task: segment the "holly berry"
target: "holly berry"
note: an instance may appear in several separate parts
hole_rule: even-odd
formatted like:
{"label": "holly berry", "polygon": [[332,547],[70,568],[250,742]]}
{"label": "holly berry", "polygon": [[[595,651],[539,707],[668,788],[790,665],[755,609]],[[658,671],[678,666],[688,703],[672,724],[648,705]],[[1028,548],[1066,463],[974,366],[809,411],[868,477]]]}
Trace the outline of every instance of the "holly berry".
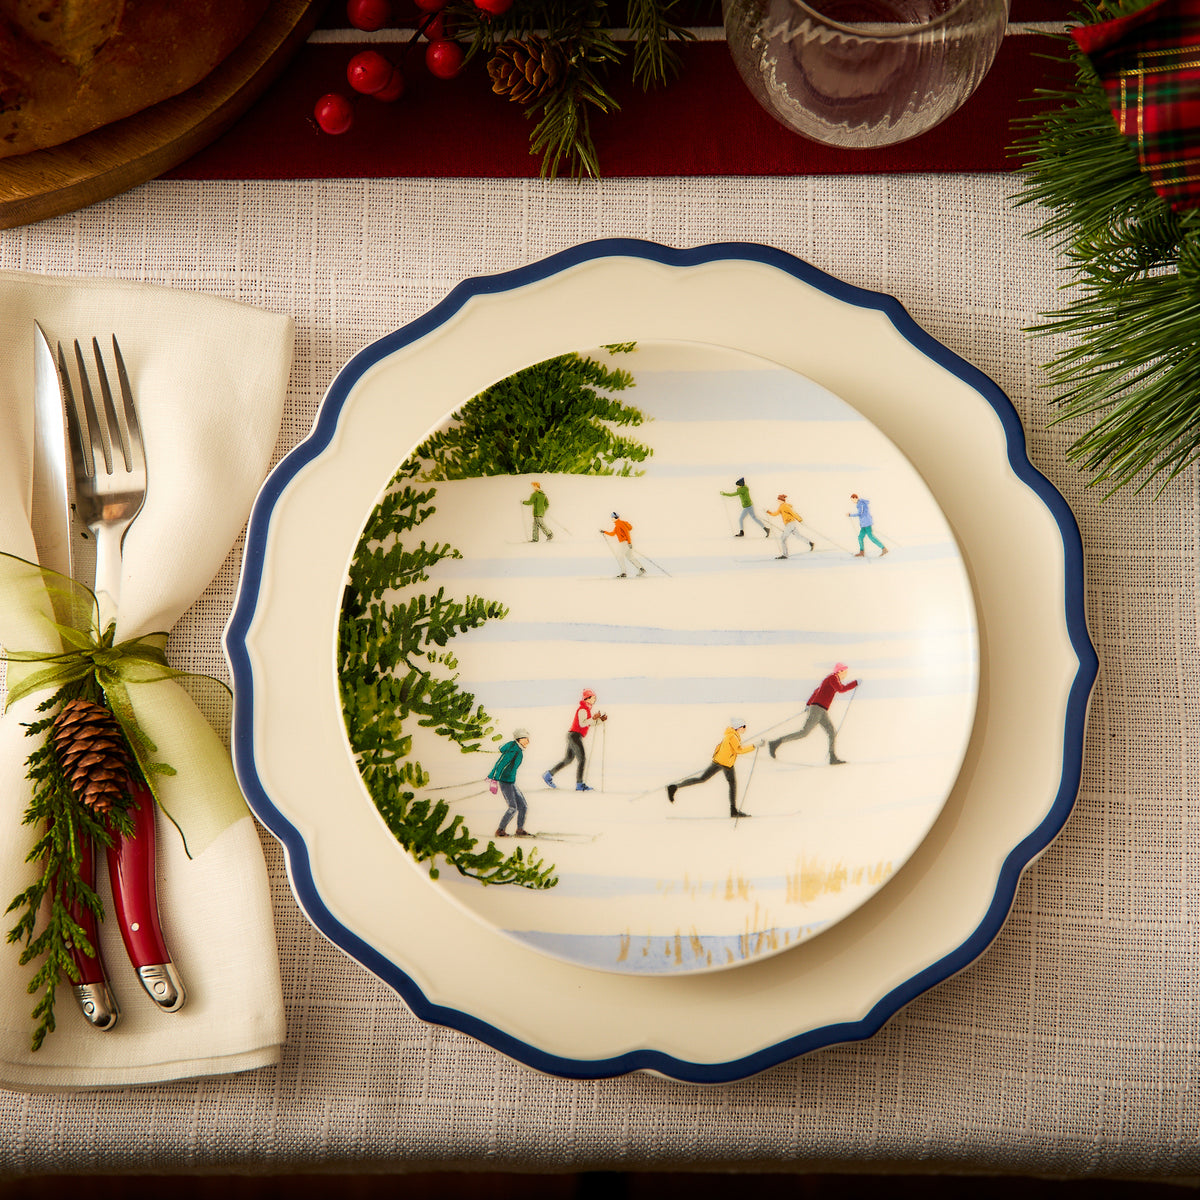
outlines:
{"label": "holly berry", "polygon": [[393,64],[377,50],[366,50],[354,55],[349,61],[347,67],[347,78],[350,85],[357,92],[370,95],[376,94],[389,84],[393,71]]}
{"label": "holly berry", "polygon": [[391,0],[347,0],[347,18],[352,26],[360,30],[370,32],[376,31],[391,23],[392,18]]}
{"label": "holly berry", "polygon": [[445,14],[439,12],[420,27],[420,31],[428,41],[441,40],[447,38]]}
{"label": "holly berry", "polygon": [[479,10],[492,16],[499,16],[506,12],[512,6],[513,0],[474,0],[475,5]]}
{"label": "holly berry", "polygon": [[372,94],[374,99],[387,102],[398,100],[403,93],[405,85],[404,76],[398,68],[393,67],[391,76],[387,84],[378,91]]}
{"label": "holly berry", "polygon": [[319,127],[326,133],[336,135],[347,132],[353,124],[353,109],[349,100],[339,93],[328,93],[319,98],[314,106],[313,115]]}
{"label": "holly berry", "polygon": [[426,64],[431,74],[442,79],[450,79],[457,75],[463,66],[464,52],[457,42],[445,39],[438,39],[428,42],[425,55]]}

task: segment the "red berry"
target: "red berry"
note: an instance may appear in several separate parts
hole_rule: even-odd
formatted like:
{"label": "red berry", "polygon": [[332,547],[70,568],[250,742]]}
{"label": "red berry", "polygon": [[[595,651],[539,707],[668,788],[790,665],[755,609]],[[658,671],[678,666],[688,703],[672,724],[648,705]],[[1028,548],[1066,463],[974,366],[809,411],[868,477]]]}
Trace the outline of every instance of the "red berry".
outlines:
{"label": "red berry", "polygon": [[400,98],[403,93],[405,84],[404,76],[398,68],[393,67],[391,76],[387,84],[380,90],[372,94],[374,99],[387,102],[392,102]]}
{"label": "red berry", "polygon": [[439,39],[429,42],[425,52],[426,64],[431,74],[442,79],[451,79],[461,70],[464,59],[464,52],[457,42],[444,39]]}
{"label": "red berry", "polygon": [[321,129],[328,134],[341,134],[347,132],[353,124],[353,111],[350,101],[344,96],[338,93],[329,93],[319,98],[314,107],[314,117]]}
{"label": "red berry", "polygon": [[376,50],[366,50],[352,56],[347,66],[347,78],[350,85],[355,91],[365,94],[376,94],[389,83],[393,69],[392,63]]}
{"label": "red berry", "polygon": [[439,13],[421,27],[421,32],[430,41],[446,39],[446,22],[444,14]]}
{"label": "red berry", "polygon": [[392,16],[390,0],[347,0],[347,17],[351,25],[360,30],[370,32],[379,30],[391,22]]}
{"label": "red berry", "polygon": [[475,6],[483,12],[493,16],[499,16],[506,12],[512,6],[513,0],[474,0]]}
{"label": "red berry", "polygon": [[420,10],[426,12],[437,12],[445,7],[447,0],[415,0],[416,7]]}

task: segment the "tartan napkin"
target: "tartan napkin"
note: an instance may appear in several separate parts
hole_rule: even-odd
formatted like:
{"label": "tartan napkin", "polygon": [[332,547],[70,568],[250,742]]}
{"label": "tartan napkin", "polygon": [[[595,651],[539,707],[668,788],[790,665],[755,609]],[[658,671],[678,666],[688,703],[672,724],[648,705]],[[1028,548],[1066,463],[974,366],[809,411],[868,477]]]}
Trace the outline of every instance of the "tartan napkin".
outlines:
{"label": "tartan napkin", "polygon": [[1136,13],[1102,23],[1074,28],[1070,35],[1092,63],[1100,77],[1119,131],[1134,145],[1140,166],[1158,193],[1177,211],[1200,206],[1200,0],[1158,0]]}

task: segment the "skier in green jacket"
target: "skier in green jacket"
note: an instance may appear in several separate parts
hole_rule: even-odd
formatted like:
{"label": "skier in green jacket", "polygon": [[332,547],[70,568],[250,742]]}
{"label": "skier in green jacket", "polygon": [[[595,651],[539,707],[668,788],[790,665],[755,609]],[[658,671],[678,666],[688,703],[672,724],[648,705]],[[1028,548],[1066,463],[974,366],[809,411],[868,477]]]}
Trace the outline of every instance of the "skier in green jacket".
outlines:
{"label": "skier in green jacket", "polygon": [[532,541],[536,543],[539,539],[539,531],[545,533],[547,540],[552,540],[553,535],[545,523],[544,518],[550,502],[548,498],[542,490],[540,483],[534,481],[532,485],[532,491],[530,497],[522,502],[523,505],[531,506],[533,510],[532,525]]}
{"label": "skier in green jacket", "polygon": [[770,530],[756,512],[744,477],[740,477],[735,482],[735,490],[730,492],[721,491],[721,495],[725,497],[735,497],[741,502],[741,511],[739,517],[739,532],[733,536],[741,537],[745,535],[745,522],[748,517],[756,522],[763,530],[765,536],[770,536]]}

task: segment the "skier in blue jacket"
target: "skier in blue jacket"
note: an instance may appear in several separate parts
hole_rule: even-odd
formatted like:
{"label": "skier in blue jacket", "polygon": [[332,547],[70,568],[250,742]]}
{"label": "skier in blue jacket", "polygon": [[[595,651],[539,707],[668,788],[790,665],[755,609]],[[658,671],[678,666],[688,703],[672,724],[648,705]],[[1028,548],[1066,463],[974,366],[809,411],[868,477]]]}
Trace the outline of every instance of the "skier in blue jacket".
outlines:
{"label": "skier in blue jacket", "polygon": [[873,518],[870,511],[869,502],[866,498],[860,498],[857,493],[852,493],[850,497],[856,506],[855,511],[847,515],[858,518],[859,523],[858,544],[859,548],[854,557],[865,557],[865,539],[869,539],[880,548],[881,552],[880,558],[888,553],[888,548],[873,534]]}
{"label": "skier in blue jacket", "polygon": [[519,728],[514,730],[512,739],[501,746],[498,759],[488,776],[493,794],[498,790],[508,805],[495,833],[495,837],[508,837],[507,826],[513,815],[517,817],[516,837],[533,837],[526,829],[527,802],[516,782],[517,772],[522,762],[524,750],[529,745],[530,737],[528,730]]}

